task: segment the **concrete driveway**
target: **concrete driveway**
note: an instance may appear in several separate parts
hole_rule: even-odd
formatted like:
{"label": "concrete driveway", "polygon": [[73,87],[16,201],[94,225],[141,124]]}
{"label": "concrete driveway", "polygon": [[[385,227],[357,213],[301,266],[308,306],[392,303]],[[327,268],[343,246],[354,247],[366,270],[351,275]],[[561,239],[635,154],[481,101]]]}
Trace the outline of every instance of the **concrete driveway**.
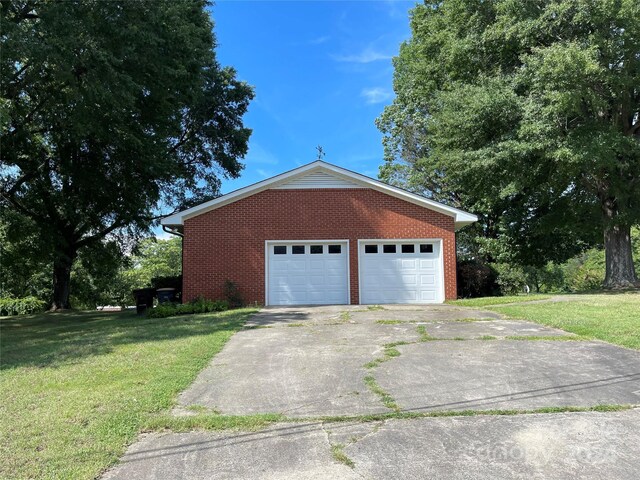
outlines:
{"label": "concrete driveway", "polygon": [[[594,407],[604,405],[635,405],[640,403],[640,353],[601,342],[583,341],[573,335],[527,322],[506,320],[491,312],[452,306],[390,306],[384,307],[336,306],[300,308],[268,308],[251,318],[245,330],[236,334],[190,387],[180,397],[176,415],[190,414],[192,408],[229,415],[280,413],[291,419],[260,432],[153,434],[145,436],[129,449],[121,464],[106,474],[109,479],[300,478],[627,478],[636,479],[640,466],[640,410],[597,412],[551,413],[559,407]],[[397,418],[404,414],[450,415],[454,412],[463,412],[446,418]]]}

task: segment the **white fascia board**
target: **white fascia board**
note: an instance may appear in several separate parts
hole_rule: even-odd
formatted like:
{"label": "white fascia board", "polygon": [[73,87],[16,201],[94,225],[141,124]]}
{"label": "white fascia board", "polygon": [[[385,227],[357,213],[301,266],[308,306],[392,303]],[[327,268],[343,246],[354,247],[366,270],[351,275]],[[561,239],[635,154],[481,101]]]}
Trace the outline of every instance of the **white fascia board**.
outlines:
{"label": "white fascia board", "polygon": [[456,230],[477,221],[477,216],[412,193],[349,170],[318,160],[276,176],[237,190],[189,209],[173,214],[161,220],[161,225],[174,226],[183,225],[185,220],[273,187],[290,179],[307,173],[314,170],[323,170],[328,171],[340,177],[359,183],[365,188],[370,188],[395,197],[430,209],[446,215],[454,217],[455,226]]}

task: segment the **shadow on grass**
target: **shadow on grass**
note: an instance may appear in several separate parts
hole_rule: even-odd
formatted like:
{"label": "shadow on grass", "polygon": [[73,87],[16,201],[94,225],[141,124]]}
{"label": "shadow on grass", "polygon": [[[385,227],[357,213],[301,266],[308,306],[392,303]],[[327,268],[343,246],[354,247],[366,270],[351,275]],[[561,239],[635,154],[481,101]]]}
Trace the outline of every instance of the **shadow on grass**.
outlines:
{"label": "shadow on grass", "polygon": [[165,341],[180,338],[207,335],[222,331],[234,331],[240,328],[251,310],[237,310],[223,313],[179,316],[162,319],[150,319],[138,316],[133,312],[79,312],[49,313],[24,317],[8,317],[0,319],[0,369],[9,369],[19,367],[53,368],[89,357],[108,354],[117,346],[129,344]]}

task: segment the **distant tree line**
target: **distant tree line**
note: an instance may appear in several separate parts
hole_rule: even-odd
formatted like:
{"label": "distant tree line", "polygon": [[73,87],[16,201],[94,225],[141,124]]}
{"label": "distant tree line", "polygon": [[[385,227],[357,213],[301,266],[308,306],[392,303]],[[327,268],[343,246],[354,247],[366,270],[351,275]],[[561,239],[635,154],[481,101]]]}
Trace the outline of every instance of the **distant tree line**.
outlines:
{"label": "distant tree line", "polygon": [[[155,280],[181,276],[181,264],[182,246],[180,238],[158,239],[151,237],[140,240],[137,245],[132,246],[132,251],[124,254],[117,242],[103,243],[99,248],[83,250],[72,268],[70,280],[71,302],[75,308],[90,309],[105,305],[128,306],[135,304],[132,294],[133,289],[155,286]],[[47,303],[52,296],[51,269],[51,259],[46,256],[39,256],[34,254],[38,239],[36,232],[29,235],[24,231],[19,235],[13,236],[0,216],[0,298],[14,298],[33,297]]]}

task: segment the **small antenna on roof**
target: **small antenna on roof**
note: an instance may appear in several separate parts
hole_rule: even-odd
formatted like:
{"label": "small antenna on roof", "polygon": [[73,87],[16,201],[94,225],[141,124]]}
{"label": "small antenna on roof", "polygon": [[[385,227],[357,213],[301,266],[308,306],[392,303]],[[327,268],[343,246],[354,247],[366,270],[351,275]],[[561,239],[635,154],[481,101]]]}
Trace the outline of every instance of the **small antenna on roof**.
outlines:
{"label": "small antenna on roof", "polygon": [[319,144],[316,148],[317,152],[317,160],[323,160],[325,156],[325,153],[323,147],[320,145]]}

